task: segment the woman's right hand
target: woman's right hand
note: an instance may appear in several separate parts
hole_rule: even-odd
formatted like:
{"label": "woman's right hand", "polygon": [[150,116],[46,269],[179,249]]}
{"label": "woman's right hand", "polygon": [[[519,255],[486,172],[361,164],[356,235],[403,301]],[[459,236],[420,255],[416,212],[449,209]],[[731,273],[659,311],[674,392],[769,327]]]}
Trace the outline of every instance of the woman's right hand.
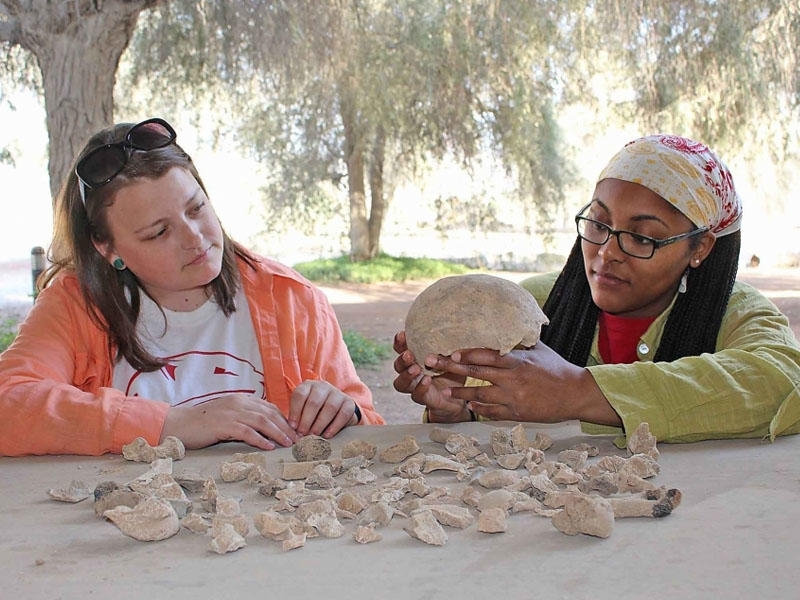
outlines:
{"label": "woman's right hand", "polygon": [[187,449],[201,448],[223,441],[241,441],[259,449],[272,450],[278,445],[286,447],[291,446],[299,437],[275,405],[255,396],[244,394],[232,394],[212,399],[204,403],[188,406],[177,406],[169,408],[161,435],[161,440],[171,435],[179,438]]}
{"label": "woman's right hand", "polygon": [[[394,387],[398,392],[410,394],[413,401],[427,407],[429,422],[437,422],[442,423],[467,421],[471,420],[471,416],[463,400],[452,398],[449,388],[464,386],[465,377],[448,373],[444,373],[434,376],[425,374],[406,344],[405,331],[395,334],[393,347],[398,356],[393,365],[394,369],[398,374],[393,383]],[[428,362],[435,362],[435,356],[427,357]]]}

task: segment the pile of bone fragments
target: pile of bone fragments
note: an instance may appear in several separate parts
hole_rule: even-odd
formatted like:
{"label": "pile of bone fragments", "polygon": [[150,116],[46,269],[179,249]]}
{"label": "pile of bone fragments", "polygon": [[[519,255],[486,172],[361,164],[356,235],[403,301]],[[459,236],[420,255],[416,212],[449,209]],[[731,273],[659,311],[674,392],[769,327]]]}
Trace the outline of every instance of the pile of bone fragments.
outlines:
{"label": "pile of bone fragments", "polygon": [[[411,435],[383,449],[359,438],[342,445],[339,457],[333,457],[330,441],[312,435],[302,439],[291,449],[294,460],[268,463],[269,452],[238,453],[219,466],[219,477],[203,477],[188,471],[173,472],[173,464],[186,456],[183,444],[175,437],[154,448],[140,438],[123,448],[124,458],[149,464],[149,470],[125,485],[105,480],[92,489],[75,480],[66,488],[49,490],[50,498],[73,503],[93,496],[95,513],[132,538],[144,541],[164,540],[185,529],[206,539],[209,550],[221,554],[244,548],[248,534],[258,534],[279,543],[284,551],[299,548],[311,537],[338,538],[348,533],[356,542],[365,544],[382,540],[381,530],[394,519],[403,519],[407,535],[430,545],[444,545],[448,538],[445,528],[475,528],[487,534],[506,532],[511,513],[529,512],[550,519],[554,527],[568,535],[584,534],[604,538],[611,535],[616,519],[626,517],[664,517],[680,504],[681,491],[657,486],[650,480],[659,473],[657,443],[645,422],[628,438],[627,456],[599,456],[597,447],[583,443],[561,451],[551,460],[545,455],[553,440],[539,431],[531,441],[522,425],[511,428],[493,428],[485,451],[475,439],[442,427],[432,427],[429,437],[443,452],[426,454]],[[264,509],[246,516],[241,499],[224,493],[225,485],[236,481],[256,488]],[[452,477],[455,494],[449,486],[432,486],[426,478],[434,472]]]}

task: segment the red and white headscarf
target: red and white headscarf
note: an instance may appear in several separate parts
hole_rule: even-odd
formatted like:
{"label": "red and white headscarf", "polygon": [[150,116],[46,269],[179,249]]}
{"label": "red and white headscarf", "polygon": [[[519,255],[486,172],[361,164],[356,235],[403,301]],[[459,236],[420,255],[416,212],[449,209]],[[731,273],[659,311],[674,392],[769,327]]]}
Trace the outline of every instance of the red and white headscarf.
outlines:
{"label": "red and white headscarf", "polygon": [[740,230],[742,210],[741,201],[735,189],[732,176],[725,164],[704,144],[679,136],[659,134],[636,139],[624,146],[602,171],[598,179],[614,178],[639,184],[651,190],[672,204],[698,227],[706,227],[718,237]]}

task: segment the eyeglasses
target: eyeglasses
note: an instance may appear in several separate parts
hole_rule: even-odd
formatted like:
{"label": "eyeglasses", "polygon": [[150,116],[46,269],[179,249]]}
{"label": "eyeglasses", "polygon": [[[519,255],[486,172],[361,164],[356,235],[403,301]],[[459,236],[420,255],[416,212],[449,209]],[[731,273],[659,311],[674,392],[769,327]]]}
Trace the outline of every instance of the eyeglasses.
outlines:
{"label": "eyeglasses", "polygon": [[100,187],[112,181],[123,169],[128,162],[133,151],[149,151],[165,147],[175,142],[177,136],[175,131],[165,120],[158,118],[151,118],[132,126],[127,132],[123,141],[104,145],[94,149],[81,159],[78,163],[75,170],[79,183],[81,198],[85,205],[86,189],[92,189]]}
{"label": "eyeglasses", "polygon": [[708,231],[707,227],[696,229],[692,231],[663,239],[658,239],[624,230],[615,230],[603,223],[580,215],[586,208],[585,206],[575,218],[578,234],[581,239],[596,245],[604,245],[612,236],[616,236],[620,249],[626,254],[636,258],[649,259],[654,255],[656,249],[666,246],[681,240],[690,238]]}

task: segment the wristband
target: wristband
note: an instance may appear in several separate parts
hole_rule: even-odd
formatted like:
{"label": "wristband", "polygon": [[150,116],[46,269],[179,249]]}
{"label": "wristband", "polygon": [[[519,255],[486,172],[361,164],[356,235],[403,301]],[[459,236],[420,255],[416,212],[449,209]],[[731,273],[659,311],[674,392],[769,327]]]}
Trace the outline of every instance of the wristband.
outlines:
{"label": "wristband", "polygon": [[357,424],[361,424],[360,423],[362,419],[362,414],[360,409],[357,403],[354,400],[354,413],[357,419]]}

